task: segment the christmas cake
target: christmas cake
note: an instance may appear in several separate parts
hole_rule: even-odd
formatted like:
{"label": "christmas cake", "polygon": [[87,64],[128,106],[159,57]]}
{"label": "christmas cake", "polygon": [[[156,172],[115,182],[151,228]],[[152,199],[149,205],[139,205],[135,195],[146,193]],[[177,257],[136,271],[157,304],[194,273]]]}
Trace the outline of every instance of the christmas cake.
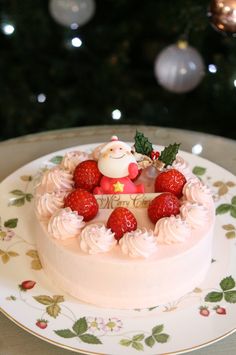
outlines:
{"label": "christmas cake", "polygon": [[187,163],[178,153],[179,144],[173,144],[158,152],[142,133],[136,132],[134,145],[123,142],[114,136],[109,142],[93,146],[90,152],[84,151],[82,146],[77,150],[67,151],[59,165],[45,171],[35,189],[35,209],[38,220],[43,230],[37,237],[37,248],[45,272],[56,285],[71,295],[82,301],[103,307],[130,309],[152,307],[173,301],[190,292],[204,280],[210,266],[212,255],[212,241],[215,216],[214,204],[210,190],[190,170]]}

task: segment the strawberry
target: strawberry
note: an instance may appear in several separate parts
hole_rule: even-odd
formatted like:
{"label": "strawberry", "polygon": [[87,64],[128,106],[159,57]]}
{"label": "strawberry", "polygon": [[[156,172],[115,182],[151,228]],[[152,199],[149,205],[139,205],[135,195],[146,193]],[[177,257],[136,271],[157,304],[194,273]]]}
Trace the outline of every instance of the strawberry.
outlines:
{"label": "strawberry", "polygon": [[97,162],[94,160],[86,160],[77,165],[75,169],[74,174],[75,187],[77,188],[81,188],[91,192],[96,186],[98,186],[102,176],[98,168]]}
{"label": "strawberry", "polygon": [[226,313],[226,309],[225,308],[220,306],[217,306],[213,309],[215,310],[217,314],[221,315],[225,315]]}
{"label": "strawberry", "polygon": [[210,312],[207,307],[202,306],[198,309],[200,309],[200,313],[199,311],[200,315],[201,315],[205,317],[208,317],[210,314]]}
{"label": "strawberry", "polygon": [[135,217],[132,212],[128,209],[124,207],[116,207],[110,215],[107,222],[107,227],[111,229],[114,234],[115,232],[115,238],[118,240],[123,237],[123,235],[127,232],[133,231],[137,229],[137,221]]}
{"label": "strawberry", "polygon": [[47,326],[48,321],[43,319],[38,319],[36,323],[36,327],[37,326],[41,329],[45,329]]}
{"label": "strawberry", "polygon": [[153,199],[150,203],[148,207],[148,215],[150,219],[154,224],[160,219],[164,217],[168,217],[172,215],[176,215],[179,214],[180,203],[177,197],[171,193],[167,192],[159,195]]}
{"label": "strawberry", "polygon": [[19,286],[20,290],[22,291],[26,291],[33,288],[35,286],[36,282],[31,280],[25,280],[27,281],[23,281]]}
{"label": "strawberry", "polygon": [[72,211],[77,211],[79,215],[83,216],[84,220],[84,221],[88,221],[92,219],[97,215],[99,207],[97,201],[92,193],[89,192],[83,189],[75,189],[66,196],[64,202],[64,207],[70,207]]}
{"label": "strawberry", "polygon": [[186,180],[183,174],[177,170],[175,169],[171,169],[162,172],[156,177],[155,184],[155,192],[170,192],[172,193],[179,198],[182,196],[183,185],[184,186],[186,182]]}

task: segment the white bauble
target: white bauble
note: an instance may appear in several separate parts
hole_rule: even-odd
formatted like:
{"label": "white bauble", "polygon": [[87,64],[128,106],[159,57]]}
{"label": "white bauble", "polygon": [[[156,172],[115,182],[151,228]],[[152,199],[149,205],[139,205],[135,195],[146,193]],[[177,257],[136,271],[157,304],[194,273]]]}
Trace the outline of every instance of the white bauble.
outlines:
{"label": "white bauble", "polygon": [[50,0],[49,6],[49,10],[51,14],[55,21],[62,25],[67,26],[71,26],[72,24],[76,24],[79,26],[83,25],[89,21],[92,17],[95,11],[95,4],[94,0]]}
{"label": "white bauble", "polygon": [[176,44],[169,46],[160,52],[155,61],[154,69],[156,78],[161,86],[170,91],[176,93],[184,93],[190,91],[196,87],[202,79],[204,75],[204,64],[201,56],[197,50],[190,46],[185,41],[181,41]]}

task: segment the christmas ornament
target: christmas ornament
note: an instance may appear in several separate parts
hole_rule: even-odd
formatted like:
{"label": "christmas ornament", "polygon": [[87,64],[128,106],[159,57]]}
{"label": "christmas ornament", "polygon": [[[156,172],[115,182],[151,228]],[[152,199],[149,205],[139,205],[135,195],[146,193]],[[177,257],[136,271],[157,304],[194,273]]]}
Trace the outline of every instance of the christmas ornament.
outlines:
{"label": "christmas ornament", "polygon": [[94,0],[51,0],[49,4],[49,10],[51,14],[55,21],[62,25],[69,26],[75,29],[74,25],[82,26],[89,21],[92,17],[95,11],[95,5]]}
{"label": "christmas ornament", "polygon": [[177,93],[184,93],[192,90],[199,84],[203,77],[204,73],[204,66],[202,58],[198,51],[192,47],[188,45],[187,41],[179,41],[177,44],[171,45],[164,49],[157,57],[155,61],[154,69],[155,75],[160,85],[166,89],[172,92]]}
{"label": "christmas ornament", "polygon": [[214,28],[220,31],[231,34],[236,33],[236,0],[212,0],[210,4],[210,8],[208,14],[211,23]]}

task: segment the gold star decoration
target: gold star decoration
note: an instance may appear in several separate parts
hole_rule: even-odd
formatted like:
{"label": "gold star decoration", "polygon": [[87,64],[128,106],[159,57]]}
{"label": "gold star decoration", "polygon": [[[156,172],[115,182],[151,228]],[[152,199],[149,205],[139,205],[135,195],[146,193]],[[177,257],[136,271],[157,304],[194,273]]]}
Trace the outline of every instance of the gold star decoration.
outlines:
{"label": "gold star decoration", "polygon": [[114,185],[113,183],[114,191],[115,192],[123,192],[124,188],[124,184],[120,183],[118,180]]}

